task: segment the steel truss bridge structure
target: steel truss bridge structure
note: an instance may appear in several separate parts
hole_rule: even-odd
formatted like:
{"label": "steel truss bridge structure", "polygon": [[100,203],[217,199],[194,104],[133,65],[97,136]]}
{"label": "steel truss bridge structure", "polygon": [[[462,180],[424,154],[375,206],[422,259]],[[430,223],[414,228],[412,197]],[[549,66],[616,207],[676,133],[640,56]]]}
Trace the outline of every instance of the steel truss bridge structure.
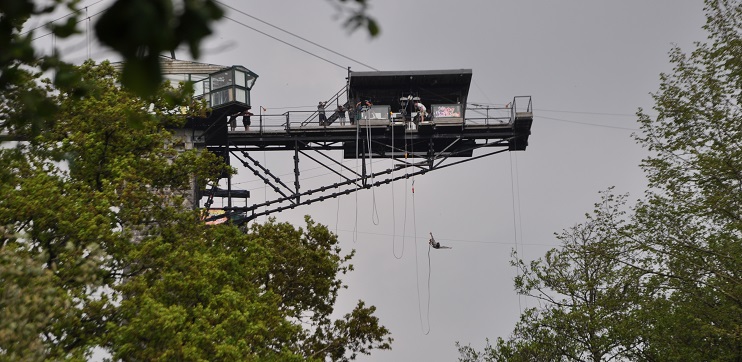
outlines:
{"label": "steel truss bridge structure", "polygon": [[[228,164],[247,169],[275,192],[274,198],[250,205],[247,201],[250,196],[249,191],[232,188],[231,178],[226,174],[226,189],[214,185],[197,195],[197,200],[205,198],[205,208],[211,208],[214,197],[226,198],[226,205],[220,207],[233,222],[243,223],[263,216],[345,195],[508,151],[524,151],[527,146],[533,120],[531,96],[517,96],[505,107],[465,107],[472,74],[470,69],[455,70],[395,72],[349,72],[347,86],[327,100],[326,121],[321,123],[317,112],[287,112],[279,115],[261,114],[251,116],[249,127],[230,127],[230,118],[240,116],[248,107],[243,104],[230,104],[213,110],[209,117],[189,119],[187,127],[194,130],[196,144],[223,157]],[[312,188],[302,188],[300,166],[303,160],[309,160],[339,176],[339,182]],[[273,173],[258,160],[257,154],[274,151],[291,153],[293,157],[293,177],[288,181]],[[360,171],[348,167],[328,154],[342,151],[343,159],[356,159],[360,166]],[[380,170],[369,166],[374,159],[393,159],[388,168]],[[430,113],[429,117],[418,117],[414,104],[418,99]],[[238,199],[245,199],[245,206],[237,206]],[[343,121],[344,111],[349,109],[347,121]]]}

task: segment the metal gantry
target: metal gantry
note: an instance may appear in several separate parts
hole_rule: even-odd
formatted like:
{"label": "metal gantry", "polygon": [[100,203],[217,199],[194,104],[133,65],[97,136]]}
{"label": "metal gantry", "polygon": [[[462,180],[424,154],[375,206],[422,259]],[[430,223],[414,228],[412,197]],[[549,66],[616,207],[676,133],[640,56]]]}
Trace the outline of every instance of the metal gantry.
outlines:
{"label": "metal gantry", "polygon": [[[228,175],[226,190],[214,186],[199,195],[206,198],[206,208],[210,207],[213,197],[227,197],[227,203],[221,207],[234,221],[241,222],[333,198],[508,151],[522,151],[526,149],[533,119],[531,96],[518,96],[507,106],[482,108],[466,106],[471,71],[387,72],[350,73],[348,87],[326,101],[351,110],[346,124],[340,124],[340,111],[335,107],[327,109],[327,123],[319,124],[316,112],[288,112],[278,115],[260,114],[251,116],[250,128],[230,129],[226,117],[244,111],[244,105],[231,105],[214,111],[205,119],[194,119],[189,122],[198,141],[209,150],[223,157],[228,164],[246,169],[272,189],[275,197],[253,204],[248,203],[249,191],[234,189]],[[284,179],[273,173],[255,157],[260,153],[275,151],[293,154],[293,180]],[[316,187],[302,187],[300,162],[307,159],[340,177],[338,182]],[[430,117],[419,118],[408,102],[418,98],[432,112]],[[331,154],[342,153],[344,159],[357,159],[361,170],[349,168]],[[379,170],[370,166],[374,159],[390,159],[389,167]],[[245,206],[237,206],[233,198],[246,199]],[[399,112],[391,111],[398,106]]]}

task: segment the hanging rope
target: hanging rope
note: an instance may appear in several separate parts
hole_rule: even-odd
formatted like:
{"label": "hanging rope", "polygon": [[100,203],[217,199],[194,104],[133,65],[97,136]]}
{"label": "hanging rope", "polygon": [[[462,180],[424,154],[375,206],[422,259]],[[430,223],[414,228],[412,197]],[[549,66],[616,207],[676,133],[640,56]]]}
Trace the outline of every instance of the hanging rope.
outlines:
{"label": "hanging rope", "polygon": [[403,247],[406,241],[406,231],[408,208],[408,182],[409,178],[407,164],[408,154],[407,149],[408,143],[407,145],[408,135],[405,129],[405,134],[404,139],[405,143],[404,148],[404,156],[405,162],[404,160],[405,180],[405,189],[404,187],[405,193],[404,215],[403,234],[402,232],[403,239]]}
{"label": "hanging rope", "polygon": [[[338,197],[337,200],[336,218],[335,233],[337,236],[338,232],[339,217],[340,211],[340,197]],[[342,182],[343,177],[342,175],[343,171],[342,162],[339,166],[339,171],[341,180]]]}
{"label": "hanging rope", "polygon": [[[358,193],[359,187],[356,181],[356,191],[354,192],[355,200],[355,219],[353,235],[353,240],[354,244],[357,240],[358,228]],[[359,121],[357,118],[355,122],[356,124],[356,131],[355,154],[355,170],[357,176],[358,170],[359,146],[359,131],[360,133],[359,125]],[[355,111],[358,112],[358,110]]]}
{"label": "hanging rope", "polygon": [[[373,161],[371,141],[371,128],[369,124],[369,120],[367,118],[367,141],[369,161],[369,169],[371,177],[370,176],[372,185],[374,180],[373,165]],[[372,213],[371,217],[373,225],[379,225],[379,220],[378,211],[376,203],[375,191],[376,187],[372,187]]]}
{"label": "hanging rope", "polygon": [[[518,158],[517,153],[513,155],[515,162],[515,195],[517,196],[518,216],[519,237],[520,253],[520,258],[525,258],[523,243],[523,232],[521,210],[519,180]],[[528,300],[526,296],[524,296],[525,309],[528,309]]]}
{"label": "hanging rope", "polygon": [[[417,245],[416,222],[415,190],[414,189],[415,177],[413,172],[412,181],[412,202],[413,224],[413,234],[415,247],[416,274],[418,305],[419,316],[421,328],[425,336],[430,333],[429,313],[430,294],[429,283],[430,273],[430,269],[428,269],[428,307],[426,311],[427,329],[425,329],[425,325],[423,322],[422,312],[420,303],[421,301],[420,293],[419,276],[418,250]],[[414,158],[414,144],[411,144],[411,152]]]}
{"label": "hanging rope", "polygon": [[[509,152],[510,167],[511,187],[512,211],[513,219],[513,223],[514,243],[516,252],[519,252],[518,247],[518,233],[516,217],[516,208],[515,185],[513,167],[512,153]],[[521,296],[519,293],[518,298],[519,312],[522,313],[523,309],[521,303]],[[520,272],[520,268],[516,265],[516,272],[519,279],[521,275]],[[519,255],[520,259],[524,256]]]}
{"label": "hanging rope", "polygon": [[[416,218],[415,199],[414,190],[412,194],[413,224],[413,228],[415,248],[416,274],[417,295],[418,299],[418,307],[420,323],[421,329],[424,335],[428,335],[430,332],[429,311],[430,297],[430,290],[429,286],[430,274],[430,267],[428,270],[428,307],[426,311],[427,329],[425,327],[426,324],[423,323],[420,292],[419,277],[419,271],[418,254],[416,232]],[[414,189],[414,179],[413,181],[413,191]]]}
{"label": "hanging rope", "polygon": [[[414,195],[415,191],[414,187],[415,181],[415,173],[413,173],[412,176],[412,185],[413,209],[413,213],[414,211]],[[412,155],[413,160],[412,161],[414,165],[414,141],[410,143],[410,152]]]}
{"label": "hanging rope", "polygon": [[[392,190],[392,194],[393,230],[393,256],[398,260],[402,258],[404,254],[405,247],[404,240],[404,232],[403,230],[402,248],[401,252],[399,256],[397,256],[396,251],[396,211],[395,200],[394,183],[391,184]],[[391,178],[394,179],[394,154],[395,148],[394,125],[392,122],[392,132],[391,151],[392,153],[391,157],[392,163],[392,167]],[[404,212],[406,213],[406,208]],[[405,218],[406,220],[406,214]]]}
{"label": "hanging rope", "polygon": [[430,253],[431,248],[429,244],[428,251],[428,268],[427,289],[428,291],[427,310],[426,316],[428,328],[428,334],[430,331],[430,312],[431,294],[431,289],[430,284],[432,271]]}

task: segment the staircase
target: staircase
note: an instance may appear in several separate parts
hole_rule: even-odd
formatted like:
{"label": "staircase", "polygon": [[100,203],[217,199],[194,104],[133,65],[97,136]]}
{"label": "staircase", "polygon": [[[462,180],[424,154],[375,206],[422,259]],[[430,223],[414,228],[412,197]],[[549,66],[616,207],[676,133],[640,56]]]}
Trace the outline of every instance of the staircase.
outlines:
{"label": "staircase", "polygon": [[[328,117],[327,118],[327,126],[331,125],[332,123],[340,117],[340,113],[336,110]],[[343,107],[345,111],[343,113],[347,112],[349,109],[350,105],[350,101],[347,101],[343,106]]]}
{"label": "staircase", "polygon": [[[330,98],[326,102],[327,105],[334,105],[339,104],[339,98],[343,95],[347,93],[347,87],[343,87],[343,88]],[[327,125],[329,125],[339,118],[339,114],[336,110],[336,105],[332,108],[326,108],[325,114],[330,114],[327,118]],[[315,111],[304,121],[301,124],[301,126],[305,126],[314,122],[319,123],[318,117],[319,113]],[[349,106],[350,101],[348,99],[343,105],[343,106],[347,111]]]}

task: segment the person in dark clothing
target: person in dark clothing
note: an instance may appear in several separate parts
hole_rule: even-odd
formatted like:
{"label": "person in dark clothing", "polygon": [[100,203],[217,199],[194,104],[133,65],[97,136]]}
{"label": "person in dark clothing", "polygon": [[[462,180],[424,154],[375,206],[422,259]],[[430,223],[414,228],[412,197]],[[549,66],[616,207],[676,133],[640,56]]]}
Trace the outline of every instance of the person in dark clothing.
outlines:
{"label": "person in dark clothing", "polygon": [[248,131],[251,124],[251,116],[254,114],[250,112],[251,107],[249,105],[246,110],[242,113],[243,118],[242,122],[246,132],[247,131]]}
{"label": "person in dark clothing", "polygon": [[228,121],[228,122],[230,129],[230,131],[235,131],[236,127],[237,121],[236,121],[238,114],[236,114],[229,116]]}
{"label": "person in dark clothing", "polygon": [[326,126],[327,124],[327,120],[325,112],[326,104],[326,102],[320,101],[317,107],[318,111],[319,123],[320,126]]}
{"label": "person in dark clothing", "polygon": [[348,103],[348,107],[346,108],[347,114],[350,124],[350,125],[354,125],[355,123],[355,107],[351,104],[353,103]]}
{"label": "person in dark clothing", "polygon": [[358,121],[362,119],[363,115],[364,112],[369,110],[373,104],[368,100],[363,100],[365,101],[359,102],[356,105],[356,111],[355,117],[356,121]]}
{"label": "person in dark clothing", "polygon": [[346,119],[345,114],[346,110],[344,106],[339,104],[338,103],[336,111],[338,115],[338,118],[340,122],[340,125],[344,127]]}
{"label": "person in dark clothing", "polygon": [[435,249],[451,249],[451,247],[446,246],[442,246],[439,242],[435,241],[434,237],[433,236],[431,231],[430,233],[430,237],[429,244]]}

